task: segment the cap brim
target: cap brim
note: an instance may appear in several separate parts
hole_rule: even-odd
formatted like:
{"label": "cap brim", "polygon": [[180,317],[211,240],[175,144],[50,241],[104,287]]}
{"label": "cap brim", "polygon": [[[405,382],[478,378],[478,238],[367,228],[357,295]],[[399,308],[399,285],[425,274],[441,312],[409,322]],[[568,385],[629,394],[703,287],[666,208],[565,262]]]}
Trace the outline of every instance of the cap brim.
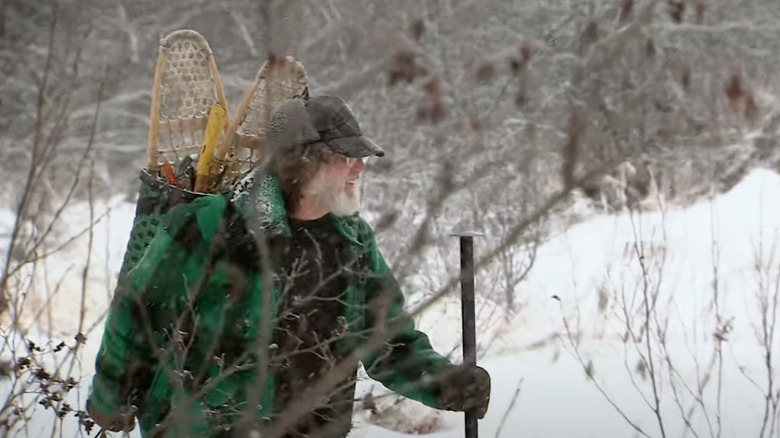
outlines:
{"label": "cap brim", "polygon": [[325,143],[335,151],[348,157],[358,158],[362,158],[370,156],[384,157],[385,151],[373,141],[364,136],[355,136],[353,137],[342,137],[325,141]]}

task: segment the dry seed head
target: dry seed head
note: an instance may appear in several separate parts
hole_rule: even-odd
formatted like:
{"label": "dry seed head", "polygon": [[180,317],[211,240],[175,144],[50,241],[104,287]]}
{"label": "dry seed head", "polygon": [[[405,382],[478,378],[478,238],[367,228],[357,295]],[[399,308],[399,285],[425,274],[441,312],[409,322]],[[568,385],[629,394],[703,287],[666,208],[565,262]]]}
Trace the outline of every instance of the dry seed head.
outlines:
{"label": "dry seed head", "polygon": [[682,23],[683,17],[685,10],[685,4],[683,0],[668,0],[667,3],[668,12],[673,21],[677,23]]}
{"label": "dry seed head", "polygon": [[512,75],[519,75],[527,68],[535,54],[536,49],[532,41],[526,40],[521,44],[519,51],[519,57],[511,56],[509,59],[509,68]]}
{"label": "dry seed head", "polygon": [[425,24],[422,18],[418,18],[413,21],[410,29],[412,37],[415,41],[419,41],[422,37],[425,31]]}
{"label": "dry seed head", "polygon": [[735,73],[731,77],[728,82],[725,88],[725,92],[727,97],[729,106],[732,111],[736,110],[736,108],[744,97],[745,95],[745,90],[744,86],[743,81],[740,75]]}
{"label": "dry seed head", "polygon": [[469,124],[468,122],[469,128],[473,131],[481,131],[482,129],[482,123],[477,116],[473,116],[469,118]]}
{"label": "dry seed head", "polygon": [[583,31],[582,36],[582,42],[586,47],[593,43],[597,41],[599,37],[599,28],[598,24],[594,19],[588,23]]}
{"label": "dry seed head", "polygon": [[510,70],[513,75],[516,75],[520,73],[522,65],[521,61],[516,58],[513,57],[509,59],[509,64]]}
{"label": "dry seed head", "polygon": [[530,62],[534,54],[535,50],[533,43],[527,40],[522,43],[520,50],[521,58],[521,62],[526,65]]}
{"label": "dry seed head", "polygon": [[495,76],[496,71],[495,66],[493,62],[488,60],[483,60],[477,64],[475,71],[475,79],[480,82],[490,82]]}
{"label": "dry seed head", "polygon": [[477,115],[473,115],[468,117],[464,124],[463,131],[463,137],[477,143],[484,141],[484,127],[482,122]]}
{"label": "dry seed head", "polygon": [[592,360],[589,360],[586,366],[585,372],[588,379],[593,379],[595,374],[595,368]]}
{"label": "dry seed head", "polygon": [[417,64],[416,56],[413,51],[401,49],[395,52],[390,62],[388,69],[388,85],[392,86],[400,82],[405,82],[409,83],[413,82],[416,77],[426,74],[426,70]]}
{"label": "dry seed head", "polygon": [[707,7],[705,0],[694,0],[694,8],[696,20],[696,23],[701,24],[703,21],[704,17]]}
{"label": "dry seed head", "polygon": [[442,121],[446,114],[443,101],[443,94],[439,77],[434,77],[423,84],[423,88],[425,94],[416,113],[416,119],[418,123],[426,123],[437,124]]}
{"label": "dry seed head", "polygon": [[689,64],[686,63],[681,66],[680,82],[686,90],[690,87],[691,81],[691,68]]}
{"label": "dry seed head", "polygon": [[424,83],[423,88],[426,92],[428,94],[436,98],[440,98],[442,93],[441,84],[439,77],[435,77]]}
{"label": "dry seed head", "polygon": [[520,86],[515,96],[514,102],[516,106],[521,107],[523,107],[528,101],[527,91],[525,86],[524,85],[524,81]]}
{"label": "dry seed head", "polygon": [[574,173],[579,151],[579,145],[581,138],[581,123],[576,113],[573,111],[568,120],[567,133],[567,139],[563,152],[562,177],[565,187],[571,187],[574,183]]}
{"label": "dry seed head", "polygon": [[619,0],[620,6],[619,19],[620,23],[624,23],[629,20],[632,14],[633,9],[634,5],[634,0]]}
{"label": "dry seed head", "polygon": [[648,37],[646,41],[645,42],[644,49],[644,53],[646,57],[653,58],[656,54],[656,47],[654,41],[652,37]]}

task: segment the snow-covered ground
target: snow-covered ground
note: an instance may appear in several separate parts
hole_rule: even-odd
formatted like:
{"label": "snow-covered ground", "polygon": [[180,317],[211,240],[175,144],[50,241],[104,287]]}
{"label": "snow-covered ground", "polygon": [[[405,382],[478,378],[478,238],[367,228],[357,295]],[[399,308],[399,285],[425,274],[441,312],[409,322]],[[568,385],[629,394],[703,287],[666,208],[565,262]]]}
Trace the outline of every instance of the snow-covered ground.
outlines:
{"label": "snow-covered ground", "polygon": [[[480,424],[481,437],[582,437],[683,436],[758,437],[779,436],[777,412],[765,414],[767,392],[777,398],[777,360],[772,356],[768,370],[766,352],[780,352],[774,322],[780,314],[780,239],[780,205],[775,197],[780,191],[780,176],[767,170],[755,170],[729,192],[682,210],[597,217],[576,226],[542,244],[529,277],[516,288],[517,316],[507,321],[502,306],[480,299],[480,362],[493,377],[491,410]],[[132,219],[133,206],[116,200],[110,216],[95,227],[93,264],[88,277],[86,327],[98,321],[94,331],[89,333],[76,374],[88,385],[102,325],[99,321],[120,263]],[[433,411],[413,402],[392,403],[392,397],[381,398],[379,419],[357,408],[352,438],[401,438],[414,429],[429,437],[454,438],[463,437],[463,414]],[[46,335],[56,340],[78,329],[86,236],[50,258],[49,282],[68,272],[51,319],[60,331]],[[460,308],[455,297],[434,305],[419,321],[441,352],[449,353],[460,338]],[[78,232],[89,220],[85,206],[77,206],[69,211],[68,223]],[[52,423],[53,413],[38,410],[32,424],[41,428]],[[359,383],[358,394],[382,392],[377,383],[366,379]],[[48,319],[38,318],[43,337]],[[30,428],[27,436],[40,436],[42,430]],[[769,333],[761,331],[764,320]],[[71,430],[62,436],[77,436]]]}

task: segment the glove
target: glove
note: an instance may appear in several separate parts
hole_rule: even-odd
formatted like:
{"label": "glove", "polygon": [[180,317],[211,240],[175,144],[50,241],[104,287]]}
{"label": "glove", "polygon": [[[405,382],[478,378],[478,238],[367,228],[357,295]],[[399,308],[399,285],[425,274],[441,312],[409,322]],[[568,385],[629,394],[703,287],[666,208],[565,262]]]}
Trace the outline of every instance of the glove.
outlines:
{"label": "glove", "polygon": [[98,425],[105,430],[113,432],[129,432],[135,429],[135,416],[131,413],[126,413],[104,414],[93,410],[88,400],[86,404],[87,411],[89,415],[95,422]]}
{"label": "glove", "polygon": [[477,366],[464,364],[444,373],[439,381],[439,401],[443,409],[464,412],[471,411],[475,413],[478,419],[484,418],[489,406],[491,387],[491,378],[486,370]]}

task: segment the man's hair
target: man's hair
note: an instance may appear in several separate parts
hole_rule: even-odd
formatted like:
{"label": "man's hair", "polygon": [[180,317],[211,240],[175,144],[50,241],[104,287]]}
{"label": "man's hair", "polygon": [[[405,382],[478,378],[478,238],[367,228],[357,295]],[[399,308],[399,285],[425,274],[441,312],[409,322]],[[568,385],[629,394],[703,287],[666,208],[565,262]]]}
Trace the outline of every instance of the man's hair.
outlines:
{"label": "man's hair", "polygon": [[277,177],[281,184],[287,208],[294,208],[302,196],[304,187],[316,174],[323,164],[331,163],[336,155],[325,143],[317,142],[304,145],[298,145],[287,148],[282,152],[273,154],[270,161],[270,169]]}

